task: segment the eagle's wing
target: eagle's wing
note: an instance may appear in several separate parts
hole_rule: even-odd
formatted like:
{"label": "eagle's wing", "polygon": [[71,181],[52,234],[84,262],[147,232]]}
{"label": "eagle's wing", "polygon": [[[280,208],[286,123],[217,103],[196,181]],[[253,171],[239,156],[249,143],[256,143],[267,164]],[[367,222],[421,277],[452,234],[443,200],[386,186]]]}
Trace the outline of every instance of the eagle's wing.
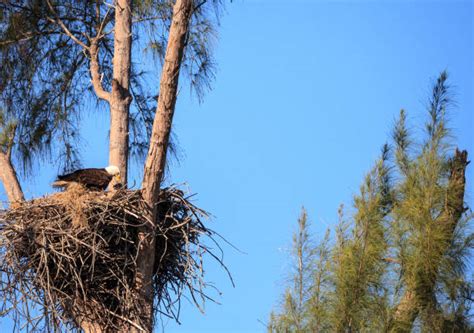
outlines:
{"label": "eagle's wing", "polygon": [[60,184],[58,186],[63,186],[69,182],[74,182],[79,183],[85,186],[90,188],[105,189],[108,185],[112,178],[104,169],[88,168],[90,169],[84,169],[78,170],[69,174],[61,175],[58,176],[58,180],[53,184]]}

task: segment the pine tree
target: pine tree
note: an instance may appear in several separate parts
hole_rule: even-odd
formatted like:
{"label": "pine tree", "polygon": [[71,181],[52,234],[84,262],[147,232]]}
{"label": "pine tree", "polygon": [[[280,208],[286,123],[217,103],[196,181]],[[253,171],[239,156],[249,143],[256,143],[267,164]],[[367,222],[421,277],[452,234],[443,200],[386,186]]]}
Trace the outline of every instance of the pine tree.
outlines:
{"label": "pine tree", "polygon": [[[454,156],[450,155],[450,133],[446,123],[446,114],[450,102],[447,83],[447,74],[443,71],[434,86],[429,108],[429,120],[426,125],[426,138],[414,155],[409,153],[409,137],[406,129],[404,112],[401,113],[395,134],[399,170],[401,179],[396,189],[397,199],[392,213],[396,235],[398,259],[400,263],[401,283],[399,302],[395,307],[391,325],[393,331],[406,331],[413,326],[414,321],[418,318],[423,326],[432,331],[442,332],[448,320],[438,300],[444,293],[443,289],[456,281],[464,281],[465,257],[466,246],[471,246],[469,238],[462,230],[466,221],[462,220],[464,212],[465,171],[467,164],[467,152],[454,151]],[[445,275],[445,285],[440,285],[440,273],[456,272],[453,276]],[[461,318],[457,318],[458,324],[463,325]]]}
{"label": "pine tree", "polygon": [[[472,282],[466,277],[466,270],[474,245],[474,237],[467,226],[473,216],[464,205],[465,173],[468,163],[467,152],[452,148],[452,136],[447,125],[447,115],[450,103],[446,72],[442,72],[434,85],[429,105],[426,129],[419,144],[416,136],[408,130],[406,113],[403,109],[393,131],[394,149],[385,144],[381,157],[366,177],[359,194],[354,199],[354,213],[347,221],[340,210],[340,220],[336,232],[336,242],[329,248],[327,235],[319,246],[314,249],[324,261],[312,262],[313,279],[306,281],[312,284],[310,299],[317,307],[305,312],[301,321],[318,324],[307,328],[306,332],[410,332],[414,329],[429,332],[472,332],[474,326],[470,319],[470,311],[472,304]],[[284,324],[291,308],[285,304],[278,314],[272,313],[269,329],[273,332],[294,332]]]}
{"label": "pine tree", "polygon": [[285,292],[283,303],[283,312],[278,315],[272,314],[272,317],[269,329],[270,332],[292,332],[299,333],[306,332],[310,324],[308,320],[308,313],[311,301],[310,299],[311,289],[311,280],[315,254],[312,248],[311,240],[309,236],[309,224],[306,211],[303,207],[298,222],[298,227],[297,231],[293,236],[293,244],[291,253],[294,260],[294,264],[292,268],[291,285]]}

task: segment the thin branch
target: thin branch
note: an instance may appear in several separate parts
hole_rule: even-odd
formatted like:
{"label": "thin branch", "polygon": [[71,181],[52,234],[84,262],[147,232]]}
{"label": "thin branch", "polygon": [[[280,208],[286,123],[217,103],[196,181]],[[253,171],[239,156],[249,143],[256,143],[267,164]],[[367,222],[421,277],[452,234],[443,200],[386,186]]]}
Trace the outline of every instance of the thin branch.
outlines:
{"label": "thin branch", "polygon": [[89,47],[77,38],[67,27],[57,14],[54,8],[49,0],[45,1],[47,2],[49,8],[54,15],[55,15],[56,19],[53,19],[49,17],[46,18],[56,24],[57,24],[62,28],[66,35],[70,37],[72,40],[85,49],[89,49]]}
{"label": "thin branch", "polygon": [[165,15],[156,15],[158,16],[145,17],[139,18],[135,18],[137,19],[132,20],[132,23],[138,23],[152,21],[159,20],[163,20],[167,19]]}
{"label": "thin branch", "polygon": [[97,34],[96,39],[99,39],[103,37],[103,36],[102,32],[105,26],[111,21],[113,17],[108,15],[111,11],[113,9],[109,7],[100,25],[97,30]]}
{"label": "thin branch", "polygon": [[39,36],[52,35],[60,34],[60,32],[56,31],[36,31],[38,32],[34,32],[22,33],[23,37],[21,38],[9,40],[0,41],[0,46],[4,46],[17,43],[25,42]]}
{"label": "thin branch", "polygon": [[195,12],[207,2],[207,0],[204,0],[198,4],[193,8],[193,12]]}
{"label": "thin branch", "polygon": [[385,257],[387,258],[383,258],[384,261],[388,263],[401,264],[400,260],[399,260],[395,258],[389,257]]}

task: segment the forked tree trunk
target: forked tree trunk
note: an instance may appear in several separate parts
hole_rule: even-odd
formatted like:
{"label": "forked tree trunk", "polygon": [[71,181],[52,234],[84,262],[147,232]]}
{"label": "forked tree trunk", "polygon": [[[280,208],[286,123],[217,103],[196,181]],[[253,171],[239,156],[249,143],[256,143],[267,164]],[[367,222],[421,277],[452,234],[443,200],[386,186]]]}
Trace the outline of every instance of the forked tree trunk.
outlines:
{"label": "forked tree trunk", "polygon": [[0,181],[2,182],[10,204],[14,204],[15,202],[19,202],[24,200],[24,195],[16,173],[11,161],[10,155],[0,152]]}
{"label": "forked tree trunk", "polygon": [[[446,233],[446,243],[440,254],[443,255],[447,250],[454,236],[455,229],[465,210],[464,205],[465,183],[465,174],[468,163],[467,156],[467,152],[456,150],[455,155],[451,162],[451,171],[449,179],[444,213],[438,222],[444,224],[444,229]],[[427,277],[426,281],[431,281],[431,284],[422,286],[413,286],[407,290],[405,292],[395,309],[390,328],[390,332],[410,332],[421,308],[427,307],[432,299],[426,299],[426,295],[434,295],[434,291],[437,275],[431,277]],[[417,294],[417,291],[421,291],[424,295]]]}
{"label": "forked tree trunk", "polygon": [[109,155],[109,164],[119,167],[121,174],[123,184],[127,185],[128,165],[129,131],[129,111],[132,98],[129,92],[131,65],[132,27],[132,0],[117,0],[115,10],[114,54],[113,61],[113,71],[112,90],[110,96],[110,132]]}
{"label": "forked tree trunk", "polygon": [[[173,9],[173,15],[168,38],[168,42],[160,82],[160,88],[157,109],[154,120],[150,142],[150,146],[145,166],[142,187],[143,198],[152,209],[151,221],[156,221],[156,206],[164,173],[170,134],[177,96],[179,75],[185,47],[193,6],[193,0],[176,0]],[[138,258],[138,272],[136,280],[136,289],[141,295],[144,305],[143,314],[147,324],[147,328],[150,332],[152,328],[153,311],[152,307],[153,303],[152,277],[155,258],[155,240],[152,234],[152,226],[145,226],[140,231],[139,236],[141,241]]]}

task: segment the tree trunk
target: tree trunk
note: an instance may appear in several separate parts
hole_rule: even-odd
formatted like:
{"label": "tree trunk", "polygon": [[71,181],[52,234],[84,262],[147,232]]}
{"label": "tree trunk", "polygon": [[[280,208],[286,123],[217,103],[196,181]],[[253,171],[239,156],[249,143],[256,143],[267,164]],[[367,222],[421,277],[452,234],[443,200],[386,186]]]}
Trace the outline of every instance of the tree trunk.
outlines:
{"label": "tree trunk", "polygon": [[[464,205],[465,181],[465,174],[468,163],[466,151],[460,151],[456,149],[455,155],[451,162],[451,169],[446,196],[445,212],[438,223],[444,223],[447,240],[441,254],[442,255],[446,252],[453,238],[455,229],[465,210]],[[433,295],[437,276],[425,279],[425,281],[431,281],[430,285],[421,286],[414,286],[406,290],[399,303],[395,308],[390,330],[392,332],[410,332],[421,308],[425,308],[430,304],[429,299],[416,292],[421,290],[423,295]]]}
{"label": "tree trunk", "polygon": [[110,127],[109,164],[117,166],[120,170],[123,185],[127,185],[128,167],[129,129],[129,111],[132,98],[129,92],[131,65],[132,27],[132,0],[118,0],[116,4],[115,15],[114,49],[112,90],[110,96],[110,112],[111,116]]}
{"label": "tree trunk", "polygon": [[157,201],[166,163],[166,156],[174,111],[176,102],[180,67],[184,52],[185,44],[189,23],[191,17],[193,0],[177,0],[173,9],[173,19],[170,29],[167,48],[160,83],[160,88],[157,109],[153,125],[149,151],[144,170],[144,176],[142,185],[144,198],[148,203],[152,204]]}
{"label": "tree trunk", "polygon": [[0,152],[0,179],[5,189],[10,204],[14,204],[16,202],[20,202],[24,200],[24,195],[16,173],[11,161],[10,155]]}
{"label": "tree trunk", "polygon": [[[132,98],[129,90],[130,84],[131,62],[132,34],[132,0],[117,0],[115,7],[114,53],[113,60],[113,69],[112,90],[110,93],[104,90],[100,78],[100,72],[98,59],[99,51],[100,30],[97,36],[91,42],[89,49],[91,57],[90,69],[93,86],[98,97],[109,102],[110,108],[109,161],[109,165],[114,165],[119,168],[122,184],[127,185],[128,173],[129,141],[129,111]],[[101,329],[94,322],[82,321],[81,326],[85,333],[102,333]],[[128,326],[124,324],[123,332],[131,331]],[[109,187],[113,190],[114,180]]]}
{"label": "tree trunk", "polygon": [[[173,10],[173,16],[170,28],[164,63],[161,76],[158,103],[150,140],[150,146],[145,166],[142,185],[143,197],[151,209],[150,221],[156,221],[156,210],[155,203],[157,202],[165,168],[167,151],[177,95],[180,67],[182,62],[190,20],[192,14],[193,0],[176,0]],[[140,245],[137,265],[138,269],[136,281],[136,288],[144,302],[144,317],[148,330],[152,331],[153,309],[153,301],[152,278],[155,256],[155,241],[152,235],[153,230],[152,226],[144,226],[140,232],[139,236],[142,241]]]}

